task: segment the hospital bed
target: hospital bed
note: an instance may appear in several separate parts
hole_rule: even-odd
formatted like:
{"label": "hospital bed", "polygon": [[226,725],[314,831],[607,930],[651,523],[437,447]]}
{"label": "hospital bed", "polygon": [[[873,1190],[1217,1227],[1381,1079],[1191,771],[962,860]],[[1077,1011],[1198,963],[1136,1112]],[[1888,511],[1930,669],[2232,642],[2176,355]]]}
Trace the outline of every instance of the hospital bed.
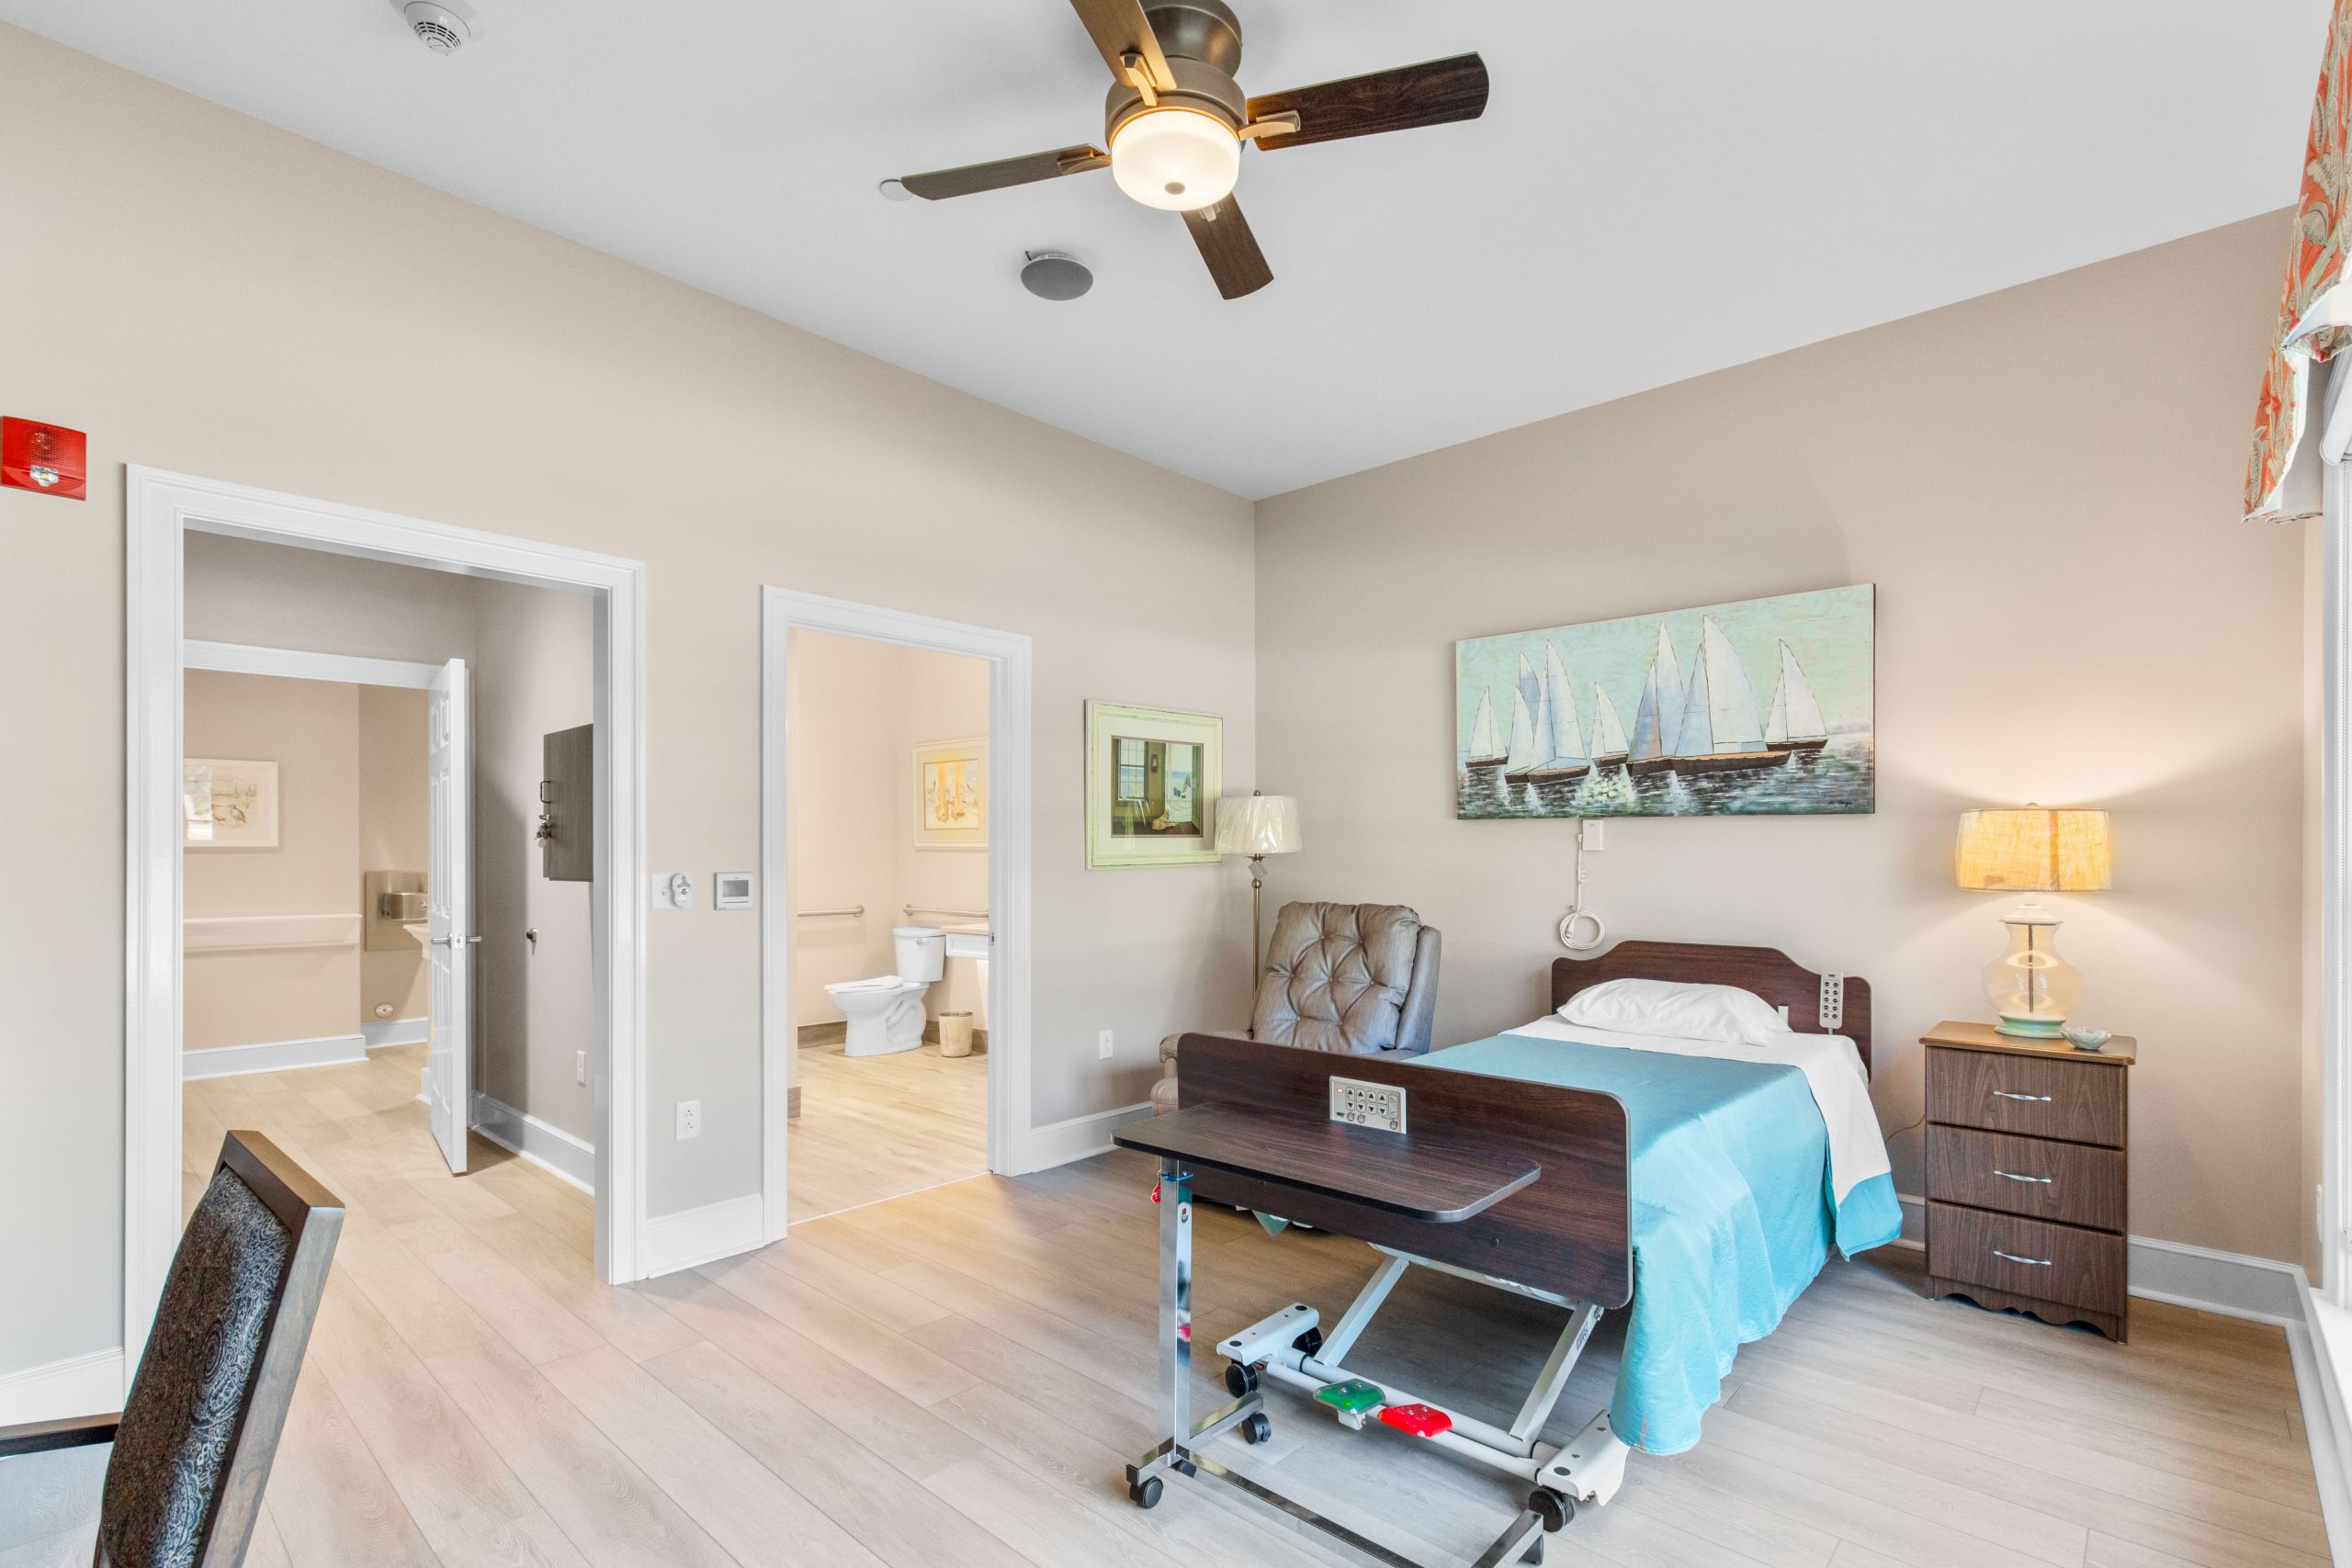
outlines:
{"label": "hospital bed", "polygon": [[[1835,1162],[1824,1052],[1842,1053],[1851,1076],[1866,1081],[1871,1043],[1870,987],[1860,979],[1811,972],[1772,949],[1629,942],[1593,960],[1557,960],[1550,976],[1553,1006],[1612,978],[1738,986],[1781,1011],[1806,1071],[1724,1051],[1676,1056],[1668,1041],[1588,1043],[1551,1021],[1413,1061],[1330,1055],[1209,1036],[1186,1035],[1179,1111],[1124,1126],[1114,1141],[1159,1159],[1161,1442],[1126,1469],[1131,1500],[1154,1506],[1168,1472],[1225,1482],[1394,1568],[1419,1568],[1408,1559],[1204,1453],[1206,1444],[1230,1430],[1254,1444],[1271,1436],[1268,1382],[1303,1390],[1348,1427],[1429,1443],[1529,1483],[1526,1505],[1478,1560],[1479,1568],[1541,1557],[1543,1537],[1617,1492],[1633,1446],[1668,1453],[1690,1446],[1738,1345],[1768,1333],[1837,1244],[1851,1253],[1893,1238],[1901,1218],[1884,1174],[1840,1193],[1827,1173]],[[1562,1308],[1565,1323],[1515,1417],[1500,1426],[1350,1366],[1351,1353],[1403,1275],[1418,1266]],[[1367,1241],[1380,1259],[1355,1299],[1327,1329],[1314,1308],[1295,1303],[1219,1343],[1229,1404],[1192,1419],[1192,1208],[1200,1200],[1252,1210],[1274,1228],[1292,1222]],[[1600,1316],[1634,1305],[1612,1404],[1559,1445],[1542,1435]],[[1864,1089],[1858,1115],[1884,1159]]]}

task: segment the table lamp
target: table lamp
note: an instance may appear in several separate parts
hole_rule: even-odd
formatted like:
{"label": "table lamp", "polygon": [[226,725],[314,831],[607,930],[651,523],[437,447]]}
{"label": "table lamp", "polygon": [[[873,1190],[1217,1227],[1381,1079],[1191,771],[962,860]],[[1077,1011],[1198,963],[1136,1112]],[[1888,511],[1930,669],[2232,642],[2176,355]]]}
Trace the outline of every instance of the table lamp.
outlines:
{"label": "table lamp", "polygon": [[[2111,852],[2108,812],[2097,809],[2051,809],[2029,807],[1978,809],[1962,812],[1954,858],[1958,886],[1977,890],[2099,891],[2110,886]],[[2060,919],[2045,906],[2030,898],[1999,917],[2009,931],[2009,948],[1984,969],[1986,991],[1999,1019],[1997,1032],[2021,1038],[2057,1038],[2082,993],[2081,974],[2054,951],[2054,932]]]}
{"label": "table lamp", "polygon": [[1295,852],[1303,847],[1295,798],[1283,795],[1269,795],[1254,791],[1245,799],[1226,798],[1218,803],[1216,849],[1220,855],[1245,854],[1250,857],[1252,886],[1252,972],[1255,976],[1262,950],[1261,919],[1263,859],[1266,855]]}

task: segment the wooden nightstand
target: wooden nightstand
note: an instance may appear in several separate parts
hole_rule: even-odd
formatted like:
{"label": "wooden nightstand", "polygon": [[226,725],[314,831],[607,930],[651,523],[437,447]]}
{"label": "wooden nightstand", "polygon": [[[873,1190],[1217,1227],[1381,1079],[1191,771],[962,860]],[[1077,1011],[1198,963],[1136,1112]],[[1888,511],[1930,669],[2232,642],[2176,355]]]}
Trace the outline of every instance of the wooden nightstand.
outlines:
{"label": "wooden nightstand", "polygon": [[2011,1038],[1984,1024],[1945,1021],[1921,1038],[1927,1052],[1928,1293],[1966,1295],[1989,1309],[2016,1309],[2056,1324],[2086,1323],[2120,1342],[2127,1338],[2128,1072],[2136,1057],[2136,1040],[2118,1034],[2098,1053],[2079,1052],[2066,1042]]}

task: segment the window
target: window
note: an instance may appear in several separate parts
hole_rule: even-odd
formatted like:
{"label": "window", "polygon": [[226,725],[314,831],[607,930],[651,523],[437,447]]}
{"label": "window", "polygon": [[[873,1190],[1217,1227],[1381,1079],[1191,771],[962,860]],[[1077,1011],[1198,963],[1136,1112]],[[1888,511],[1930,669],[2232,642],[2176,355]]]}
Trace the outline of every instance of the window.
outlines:
{"label": "window", "polygon": [[1146,743],[1142,740],[1121,738],[1114,740],[1116,769],[1114,793],[1121,802],[1141,803],[1146,798],[1145,769]]}

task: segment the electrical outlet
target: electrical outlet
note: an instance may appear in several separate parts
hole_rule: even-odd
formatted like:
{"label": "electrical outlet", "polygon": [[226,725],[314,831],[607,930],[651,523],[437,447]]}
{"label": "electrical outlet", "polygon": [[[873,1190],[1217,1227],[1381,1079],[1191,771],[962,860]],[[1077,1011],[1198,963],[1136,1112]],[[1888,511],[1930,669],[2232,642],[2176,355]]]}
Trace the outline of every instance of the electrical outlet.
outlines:
{"label": "electrical outlet", "polygon": [[1329,1078],[1329,1120],[1396,1134],[1407,1132],[1407,1091],[1405,1087],[1336,1077]]}
{"label": "electrical outlet", "polygon": [[1114,1056],[1114,1031],[1106,1029],[1100,1031],[1098,1038],[1098,1059],[1109,1060]]}
{"label": "electrical outlet", "polygon": [[575,1084],[585,1087],[587,1079],[587,1053],[583,1050],[575,1054]]}
{"label": "electrical outlet", "polygon": [[686,1100],[676,1103],[676,1138],[682,1141],[699,1137],[701,1130],[701,1109],[699,1100]]}

